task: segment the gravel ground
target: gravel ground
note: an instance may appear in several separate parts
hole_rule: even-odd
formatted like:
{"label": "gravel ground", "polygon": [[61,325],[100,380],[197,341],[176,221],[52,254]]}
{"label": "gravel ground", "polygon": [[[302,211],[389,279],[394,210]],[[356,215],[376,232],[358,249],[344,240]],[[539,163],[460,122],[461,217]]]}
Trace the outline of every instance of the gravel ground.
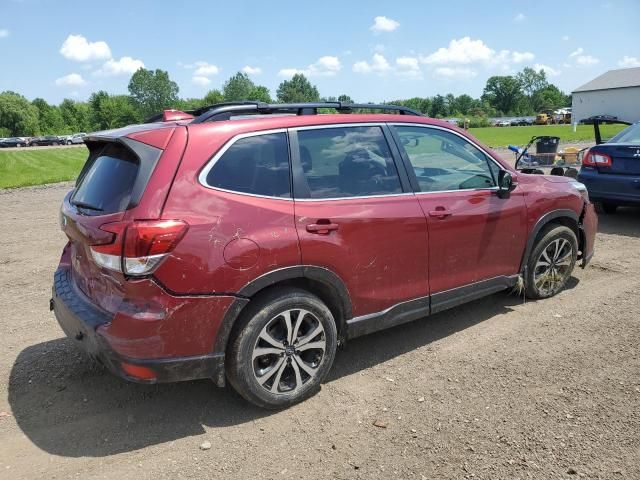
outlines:
{"label": "gravel ground", "polygon": [[65,339],[48,309],[51,281],[64,240],[57,226],[59,204],[70,183],[0,192],[0,479],[54,478],[161,479],[196,478],[410,478],[550,479],[559,478],[640,478],[640,296],[640,210],[624,209],[614,216],[601,217],[595,258],[587,270],[577,270],[567,290],[552,299],[532,303],[504,292],[398,328],[357,339],[339,352],[329,380],[315,397],[283,412],[267,412],[251,407],[229,389],[218,389],[207,381],[155,386],[129,385],[91,364]]}

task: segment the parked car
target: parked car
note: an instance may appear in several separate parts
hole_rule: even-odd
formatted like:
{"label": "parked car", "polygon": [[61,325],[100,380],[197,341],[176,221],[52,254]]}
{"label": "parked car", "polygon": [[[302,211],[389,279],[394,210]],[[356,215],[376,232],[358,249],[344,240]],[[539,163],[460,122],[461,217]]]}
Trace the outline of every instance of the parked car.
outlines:
{"label": "parked car", "polygon": [[32,146],[57,146],[62,144],[62,142],[58,136],[50,135],[45,136],[32,137],[30,144]]}
{"label": "parked car", "polygon": [[17,147],[22,147],[27,146],[28,142],[25,138],[17,137],[12,137],[8,138],[5,138],[0,141],[0,148]]}
{"label": "parked car", "polygon": [[511,122],[508,120],[500,120],[502,121],[497,121],[495,124],[495,126],[500,127],[507,127],[511,125]]}
{"label": "parked car", "polygon": [[[529,299],[549,298],[564,288],[577,261],[583,268],[592,257],[597,218],[583,186],[571,178],[521,174],[466,132],[446,122],[422,116],[401,106],[329,103],[272,105],[260,103],[222,104],[195,111],[196,118],[180,112],[168,112],[163,121],[90,134],[85,139],[90,153],[74,187],[62,201],[60,226],[68,238],[54,280],[51,308],[68,337],[118,376],[144,384],[211,377],[220,387],[227,380],[244,398],[264,408],[282,408],[313,395],[328,374],[338,345],[359,336],[408,322],[520,284]],[[401,114],[317,114],[328,107],[341,112],[370,109]]]}
{"label": "parked car", "polygon": [[601,143],[597,139],[597,145],[587,150],[582,157],[582,166],[577,179],[586,186],[593,201],[598,203],[601,210],[605,213],[614,213],[620,205],[640,205],[640,122],[627,127],[608,141]]}
{"label": "parked car", "polygon": [[590,117],[580,120],[580,124],[592,125],[596,122],[603,124],[618,123],[618,118],[614,116],[608,115],[598,115]]}
{"label": "parked car", "polygon": [[70,135],[62,137],[62,143],[67,145],[78,144],[83,144],[84,142],[84,138],[86,135],[86,133],[78,133],[76,134]]}

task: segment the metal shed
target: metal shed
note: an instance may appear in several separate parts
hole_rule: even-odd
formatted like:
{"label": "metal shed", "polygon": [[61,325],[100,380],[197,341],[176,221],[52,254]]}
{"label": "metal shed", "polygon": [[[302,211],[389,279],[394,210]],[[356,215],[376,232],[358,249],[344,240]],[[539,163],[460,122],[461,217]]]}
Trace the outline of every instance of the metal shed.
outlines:
{"label": "metal shed", "polygon": [[578,88],[572,92],[572,121],[577,122],[595,115],[611,115],[629,122],[635,122],[640,121],[640,67],[610,70]]}

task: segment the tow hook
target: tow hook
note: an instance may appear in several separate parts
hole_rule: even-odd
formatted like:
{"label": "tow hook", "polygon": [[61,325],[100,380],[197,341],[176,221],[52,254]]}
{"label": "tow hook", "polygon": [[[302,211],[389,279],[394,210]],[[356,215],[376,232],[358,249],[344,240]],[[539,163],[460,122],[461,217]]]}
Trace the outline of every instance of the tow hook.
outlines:
{"label": "tow hook", "polygon": [[54,299],[52,298],[50,298],[49,303],[49,310],[52,311],[54,310]]}

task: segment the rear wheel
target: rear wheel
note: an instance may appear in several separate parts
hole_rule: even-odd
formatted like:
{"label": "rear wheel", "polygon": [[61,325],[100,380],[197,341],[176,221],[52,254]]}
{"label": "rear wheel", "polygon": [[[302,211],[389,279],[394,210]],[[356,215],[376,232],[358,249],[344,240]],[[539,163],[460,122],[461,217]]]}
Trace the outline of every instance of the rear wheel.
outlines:
{"label": "rear wheel", "polygon": [[300,402],[315,393],[326,376],[334,360],[337,343],[337,331],[335,321],[331,312],[319,298],[303,290],[289,288],[273,291],[265,296],[252,301],[243,315],[228,348],[226,357],[228,378],[231,384],[245,399],[258,406],[271,409],[282,408]]}
{"label": "rear wheel", "polygon": [[577,258],[578,245],[575,233],[567,226],[553,225],[544,230],[533,249],[528,262],[525,283],[525,294],[532,299],[541,299],[553,296],[564,288],[575,266]]}

